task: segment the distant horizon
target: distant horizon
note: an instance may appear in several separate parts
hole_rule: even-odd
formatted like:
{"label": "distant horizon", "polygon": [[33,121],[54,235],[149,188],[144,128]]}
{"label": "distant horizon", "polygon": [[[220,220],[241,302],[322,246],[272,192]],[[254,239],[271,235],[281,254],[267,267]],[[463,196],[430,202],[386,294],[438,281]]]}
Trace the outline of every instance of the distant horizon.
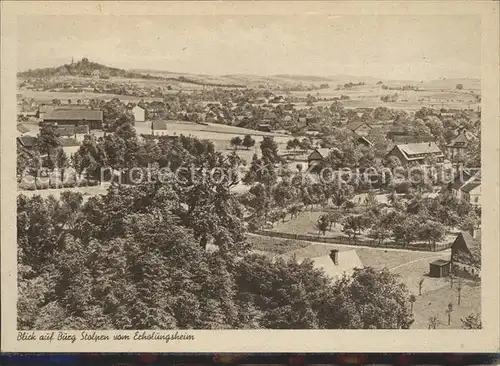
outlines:
{"label": "distant horizon", "polygon": [[474,15],[448,16],[349,16],[307,15],[281,16],[187,16],[84,16],[31,15],[18,17],[18,70],[25,70],[60,66],[85,57],[94,62],[118,68],[216,76],[237,75],[271,76],[282,75],[327,77],[346,76],[401,81],[428,81],[440,79],[480,79],[481,53],[480,17]]}
{"label": "distant horizon", "polygon": [[[115,65],[107,64],[85,56],[79,59],[74,59],[75,63],[82,60],[82,58],[87,58],[91,62],[112,68],[122,69],[126,71],[134,71],[140,73],[156,72],[176,74],[182,74],[206,76],[224,77],[237,76],[273,77],[306,77],[329,78],[333,79],[343,77],[343,78],[368,79],[390,81],[396,81],[400,82],[405,81],[411,82],[422,81],[427,82],[437,80],[444,80],[448,79],[453,80],[481,80],[481,77],[445,77],[447,76],[421,80],[413,79],[409,79],[381,78],[369,75],[354,75],[340,74],[334,75],[312,74],[292,74],[288,73],[274,74],[265,74],[251,73],[247,72],[243,73],[215,74],[209,74],[185,71],[177,71],[136,67],[122,68]],[[60,64],[21,70],[17,71],[20,73],[41,69],[52,68],[56,68],[65,65],[71,64],[71,59],[70,62],[64,62]]]}

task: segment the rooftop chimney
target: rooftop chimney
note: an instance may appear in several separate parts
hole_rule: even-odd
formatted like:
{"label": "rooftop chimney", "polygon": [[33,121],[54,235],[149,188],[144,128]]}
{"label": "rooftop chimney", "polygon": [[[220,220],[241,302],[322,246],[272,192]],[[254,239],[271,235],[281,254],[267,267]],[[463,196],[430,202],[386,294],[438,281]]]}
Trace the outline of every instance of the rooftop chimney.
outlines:
{"label": "rooftop chimney", "polygon": [[336,249],[334,249],[330,251],[330,257],[335,265],[338,265],[338,252],[340,252]]}

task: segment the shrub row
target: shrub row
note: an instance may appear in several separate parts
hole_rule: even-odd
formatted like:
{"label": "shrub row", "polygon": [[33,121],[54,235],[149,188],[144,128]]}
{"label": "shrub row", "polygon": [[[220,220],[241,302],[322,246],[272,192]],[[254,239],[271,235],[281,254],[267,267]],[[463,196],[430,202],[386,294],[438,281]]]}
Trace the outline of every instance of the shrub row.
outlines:
{"label": "shrub row", "polygon": [[18,184],[18,190],[25,190],[29,191],[49,189],[67,188],[82,187],[97,186],[100,182],[93,180],[82,180],[78,182],[72,181],[74,182],[56,182],[52,181],[50,182],[46,181],[42,181],[32,182],[28,183],[24,182]]}

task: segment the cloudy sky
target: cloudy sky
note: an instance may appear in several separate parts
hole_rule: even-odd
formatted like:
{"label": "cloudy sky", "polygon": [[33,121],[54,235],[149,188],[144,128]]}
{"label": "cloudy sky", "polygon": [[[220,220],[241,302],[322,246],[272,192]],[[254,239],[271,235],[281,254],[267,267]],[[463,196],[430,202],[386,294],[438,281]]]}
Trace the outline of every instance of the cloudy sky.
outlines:
{"label": "cloudy sky", "polygon": [[55,66],[85,57],[93,61],[120,68],[136,68],[218,75],[242,73],[263,75],[282,74],[321,75],[328,76],[341,75],[370,76],[389,79],[429,80],[441,77],[480,77],[480,18],[476,16],[326,16],[313,15],[293,16],[192,16],[64,16],[53,15],[49,16],[23,16],[18,18],[18,70],[42,67]]}

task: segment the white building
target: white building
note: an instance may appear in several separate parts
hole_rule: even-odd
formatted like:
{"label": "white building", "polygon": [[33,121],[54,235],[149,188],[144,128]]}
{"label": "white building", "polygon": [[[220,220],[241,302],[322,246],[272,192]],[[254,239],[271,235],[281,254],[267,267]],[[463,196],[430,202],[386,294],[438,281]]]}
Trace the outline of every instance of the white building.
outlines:
{"label": "white building", "polygon": [[135,122],[144,122],[145,120],[145,111],[142,107],[138,106],[136,106],[132,108],[132,112],[134,116]]}

